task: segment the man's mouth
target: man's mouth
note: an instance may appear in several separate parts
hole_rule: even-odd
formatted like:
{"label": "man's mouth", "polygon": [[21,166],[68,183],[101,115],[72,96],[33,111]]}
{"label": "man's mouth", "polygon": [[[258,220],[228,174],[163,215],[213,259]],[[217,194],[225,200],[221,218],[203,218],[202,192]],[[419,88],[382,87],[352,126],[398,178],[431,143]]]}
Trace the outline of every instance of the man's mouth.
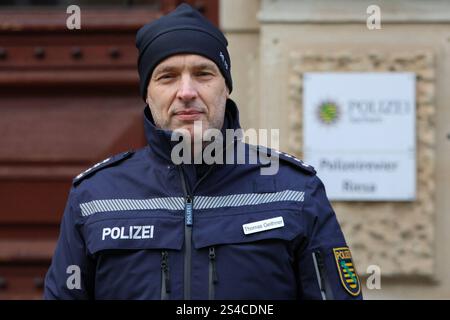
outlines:
{"label": "man's mouth", "polygon": [[199,120],[204,113],[200,111],[194,110],[185,110],[177,112],[173,115],[178,119],[184,121],[192,121]]}

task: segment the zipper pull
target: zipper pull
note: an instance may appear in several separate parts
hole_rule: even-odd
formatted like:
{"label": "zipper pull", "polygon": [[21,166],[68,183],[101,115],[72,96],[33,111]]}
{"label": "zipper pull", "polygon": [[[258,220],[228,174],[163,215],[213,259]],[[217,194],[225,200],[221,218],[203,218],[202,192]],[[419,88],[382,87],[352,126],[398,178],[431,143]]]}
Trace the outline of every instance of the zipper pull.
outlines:
{"label": "zipper pull", "polygon": [[210,247],[209,250],[209,257],[212,267],[213,278],[213,282],[214,284],[218,282],[218,278],[217,276],[215,260],[216,258],[215,249],[214,247]]}
{"label": "zipper pull", "polygon": [[163,251],[161,252],[162,256],[161,265],[161,269],[163,270],[165,285],[166,293],[170,293],[170,278],[168,260],[168,253],[167,251]]}
{"label": "zipper pull", "polygon": [[186,225],[188,226],[192,226],[193,222],[193,202],[191,197],[189,196],[187,196],[185,200],[185,217]]}

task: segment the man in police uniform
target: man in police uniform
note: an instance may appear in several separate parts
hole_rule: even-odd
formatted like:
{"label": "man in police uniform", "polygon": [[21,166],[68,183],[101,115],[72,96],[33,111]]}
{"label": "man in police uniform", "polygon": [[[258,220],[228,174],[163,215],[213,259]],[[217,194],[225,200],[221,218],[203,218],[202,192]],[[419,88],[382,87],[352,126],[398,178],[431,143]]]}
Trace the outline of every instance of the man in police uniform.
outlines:
{"label": "man in police uniform", "polygon": [[[171,13],[142,27],[137,33],[138,65],[142,98],[146,101],[144,122],[148,146],[140,150],[126,152],[107,159],[87,170],[74,179],[62,221],[57,247],[45,281],[45,298],[50,299],[361,299],[360,282],[352,261],[351,254],[326,195],[324,187],[312,167],[289,155],[273,150],[266,150],[270,157],[279,157],[279,169],[274,175],[262,175],[260,170],[268,165],[262,162],[238,164],[174,163],[172,152],[176,144],[171,138],[174,132],[184,132],[183,139],[195,133],[194,123],[201,123],[201,134],[210,129],[239,129],[238,108],[229,97],[232,87],[227,41],[221,32],[194,9],[184,3]],[[226,140],[216,155],[224,155],[226,151],[244,150],[249,155],[258,151],[238,139]]]}

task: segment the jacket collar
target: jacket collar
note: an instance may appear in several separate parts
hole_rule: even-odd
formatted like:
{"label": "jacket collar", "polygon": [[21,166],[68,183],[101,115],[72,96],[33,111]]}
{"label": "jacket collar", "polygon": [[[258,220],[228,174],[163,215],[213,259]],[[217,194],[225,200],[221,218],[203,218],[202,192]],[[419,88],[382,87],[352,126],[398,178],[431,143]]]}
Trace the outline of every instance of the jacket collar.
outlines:
{"label": "jacket collar", "polygon": [[[172,130],[164,130],[156,127],[148,105],[144,108],[144,126],[146,139],[152,151],[160,157],[170,162],[171,162],[171,154],[172,148],[176,145],[177,141],[171,141]],[[225,129],[233,129],[235,130],[240,129],[239,116],[239,111],[234,101],[230,99],[227,99],[225,111],[224,123],[221,131],[225,138]]]}

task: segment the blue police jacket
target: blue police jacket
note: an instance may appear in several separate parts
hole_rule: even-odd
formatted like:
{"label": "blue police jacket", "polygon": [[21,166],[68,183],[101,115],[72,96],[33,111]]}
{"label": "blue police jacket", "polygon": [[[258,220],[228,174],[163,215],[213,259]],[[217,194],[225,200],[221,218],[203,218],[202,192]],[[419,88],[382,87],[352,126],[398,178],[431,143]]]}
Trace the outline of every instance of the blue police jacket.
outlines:
{"label": "blue police jacket", "polygon": [[[168,132],[155,127],[151,114],[146,106],[144,122],[148,146],[135,152],[126,152],[102,161],[75,178],[69,196],[61,224],[59,237],[51,265],[46,275],[44,294],[45,299],[362,299],[361,286],[348,248],[333,210],[327,198],[323,184],[312,167],[289,155],[269,149],[265,150],[279,157],[279,169],[275,175],[262,175],[261,170],[267,163],[222,164],[202,165],[187,164],[175,165],[171,159],[171,151],[174,145]],[[226,107],[224,128],[239,129],[238,108],[229,98]],[[243,147],[249,155],[259,149],[234,139],[231,148]]]}

